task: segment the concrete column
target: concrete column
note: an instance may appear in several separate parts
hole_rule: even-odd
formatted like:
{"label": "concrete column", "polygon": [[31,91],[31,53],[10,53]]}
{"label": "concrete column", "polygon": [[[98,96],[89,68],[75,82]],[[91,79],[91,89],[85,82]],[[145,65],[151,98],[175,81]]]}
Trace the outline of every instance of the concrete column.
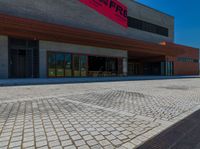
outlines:
{"label": "concrete column", "polygon": [[4,79],[8,78],[8,65],[9,67],[8,62],[8,37],[6,36],[0,36],[0,79]]}
{"label": "concrete column", "polygon": [[128,75],[128,59],[127,58],[123,58],[123,75],[126,76]]}
{"label": "concrete column", "polygon": [[47,78],[47,54],[46,49],[43,48],[42,43],[43,42],[39,41],[39,77],[42,78]]}

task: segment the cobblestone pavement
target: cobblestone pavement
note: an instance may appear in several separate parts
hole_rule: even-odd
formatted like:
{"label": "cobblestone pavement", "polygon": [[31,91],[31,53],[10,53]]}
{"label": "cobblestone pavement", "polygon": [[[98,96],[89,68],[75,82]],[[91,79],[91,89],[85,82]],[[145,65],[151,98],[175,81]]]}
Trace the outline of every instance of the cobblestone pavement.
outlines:
{"label": "cobblestone pavement", "polygon": [[167,128],[171,126],[200,108],[200,79],[194,79],[159,80],[155,81],[138,81],[93,83],[58,85],[23,86],[11,87],[0,87],[0,149],[9,148],[62,148],[71,149],[76,148],[85,149],[89,148],[98,149],[104,148],[110,149],[114,148],[123,149],[135,148]]}

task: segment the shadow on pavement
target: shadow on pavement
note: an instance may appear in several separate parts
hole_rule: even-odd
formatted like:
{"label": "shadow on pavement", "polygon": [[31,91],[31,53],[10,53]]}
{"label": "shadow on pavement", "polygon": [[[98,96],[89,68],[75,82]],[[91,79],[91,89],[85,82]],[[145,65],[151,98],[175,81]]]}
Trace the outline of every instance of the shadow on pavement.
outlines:
{"label": "shadow on pavement", "polygon": [[200,110],[198,110],[198,111],[181,121],[170,128],[166,130],[157,136],[148,141],[141,146],[136,149],[200,149]]}

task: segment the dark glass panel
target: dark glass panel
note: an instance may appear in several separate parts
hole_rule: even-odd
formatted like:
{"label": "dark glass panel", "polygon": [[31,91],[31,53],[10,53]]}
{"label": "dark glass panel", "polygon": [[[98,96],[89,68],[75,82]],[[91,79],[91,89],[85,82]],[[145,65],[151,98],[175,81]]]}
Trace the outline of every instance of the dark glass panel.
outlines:
{"label": "dark glass panel", "polygon": [[167,28],[161,26],[146,22],[147,21],[143,21],[132,17],[128,17],[128,25],[129,27],[145,31],[161,35],[168,37],[169,31]]}
{"label": "dark glass panel", "polygon": [[81,75],[80,72],[80,59],[79,55],[74,55],[73,58],[73,65],[74,67],[73,68],[74,76],[77,77]]}
{"label": "dark glass panel", "polygon": [[48,53],[48,76],[51,77],[56,77],[56,58],[55,53]]}
{"label": "dark glass panel", "polygon": [[57,53],[56,56],[56,73],[57,77],[64,77],[64,69],[65,55],[62,53]]}
{"label": "dark glass panel", "polygon": [[67,77],[71,77],[72,75],[72,58],[71,54],[65,54],[65,76]]}
{"label": "dark glass panel", "polygon": [[80,64],[81,72],[81,76],[87,76],[87,56],[80,56]]}
{"label": "dark glass panel", "polygon": [[[39,77],[39,41],[35,40],[30,40],[13,38],[9,38],[9,46],[8,44],[9,50],[9,60],[10,64],[9,69],[9,76],[12,78],[32,78]],[[12,51],[17,51],[15,52]]]}

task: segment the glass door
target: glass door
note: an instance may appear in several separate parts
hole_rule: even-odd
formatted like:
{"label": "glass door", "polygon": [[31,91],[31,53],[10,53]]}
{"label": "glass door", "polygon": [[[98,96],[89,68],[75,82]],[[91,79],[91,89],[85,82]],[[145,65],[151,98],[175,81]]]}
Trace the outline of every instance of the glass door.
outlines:
{"label": "glass door", "polygon": [[39,42],[37,41],[23,39],[9,38],[8,42],[9,52],[9,77],[12,78],[34,78],[39,76]]}
{"label": "glass door", "polygon": [[81,73],[81,76],[86,77],[87,75],[87,67],[88,63],[87,56],[80,56],[80,65],[81,71],[80,69]]}
{"label": "glass door", "polygon": [[71,77],[72,75],[72,58],[71,54],[65,54],[65,77]]}
{"label": "glass door", "polygon": [[48,77],[56,77],[56,54],[54,53],[48,53]]}
{"label": "glass door", "polygon": [[80,77],[81,76],[80,73],[80,59],[79,55],[73,55],[73,75],[76,77]]}
{"label": "glass door", "polygon": [[10,73],[12,78],[33,78],[34,76],[34,62],[33,53],[33,49],[10,49]]}
{"label": "glass door", "polygon": [[59,77],[64,77],[65,72],[64,68],[65,56],[63,53],[57,53],[56,56],[56,76]]}
{"label": "glass door", "polygon": [[83,77],[87,76],[87,67],[88,65],[87,56],[81,55],[73,55],[73,75],[76,77],[85,76]]}

